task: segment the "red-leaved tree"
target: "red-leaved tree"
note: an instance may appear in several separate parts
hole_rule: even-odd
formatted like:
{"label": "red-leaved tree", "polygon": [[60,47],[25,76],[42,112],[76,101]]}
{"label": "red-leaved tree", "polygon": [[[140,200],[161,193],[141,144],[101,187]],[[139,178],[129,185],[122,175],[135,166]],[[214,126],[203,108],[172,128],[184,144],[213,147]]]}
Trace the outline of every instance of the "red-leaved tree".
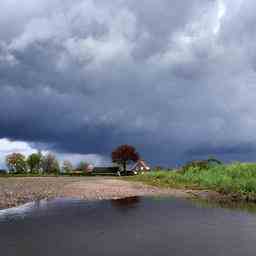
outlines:
{"label": "red-leaved tree", "polygon": [[137,162],[139,159],[139,155],[134,147],[129,145],[121,145],[112,152],[112,162],[116,163],[123,166],[123,168],[124,172],[128,171],[126,170],[127,164],[129,164],[131,162]]}

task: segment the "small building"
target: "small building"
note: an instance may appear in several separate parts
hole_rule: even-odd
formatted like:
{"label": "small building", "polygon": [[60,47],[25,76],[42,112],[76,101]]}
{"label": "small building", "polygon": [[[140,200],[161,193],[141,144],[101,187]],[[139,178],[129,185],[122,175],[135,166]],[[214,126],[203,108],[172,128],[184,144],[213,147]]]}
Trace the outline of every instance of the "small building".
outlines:
{"label": "small building", "polygon": [[92,173],[94,175],[116,175],[120,176],[120,168],[118,167],[94,167]]}
{"label": "small building", "polygon": [[140,160],[136,162],[132,167],[132,168],[129,169],[129,172],[133,172],[135,174],[142,173],[150,171],[150,167],[148,166],[144,160]]}

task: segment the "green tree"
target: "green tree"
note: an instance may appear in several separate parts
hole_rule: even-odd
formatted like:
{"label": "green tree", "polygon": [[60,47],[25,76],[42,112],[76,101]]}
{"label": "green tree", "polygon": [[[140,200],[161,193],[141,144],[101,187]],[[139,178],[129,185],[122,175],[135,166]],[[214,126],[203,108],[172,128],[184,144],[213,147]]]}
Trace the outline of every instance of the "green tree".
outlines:
{"label": "green tree", "polygon": [[49,174],[56,174],[60,173],[60,168],[59,163],[55,155],[50,153],[48,154],[42,158],[42,168],[44,173]]}
{"label": "green tree", "polygon": [[9,172],[16,173],[26,173],[27,171],[26,157],[22,154],[18,153],[12,153],[6,157],[6,164],[8,168]]}
{"label": "green tree", "polygon": [[27,160],[27,164],[31,173],[37,173],[39,172],[41,168],[42,159],[42,155],[39,151],[39,153],[34,153],[29,156],[28,156]]}

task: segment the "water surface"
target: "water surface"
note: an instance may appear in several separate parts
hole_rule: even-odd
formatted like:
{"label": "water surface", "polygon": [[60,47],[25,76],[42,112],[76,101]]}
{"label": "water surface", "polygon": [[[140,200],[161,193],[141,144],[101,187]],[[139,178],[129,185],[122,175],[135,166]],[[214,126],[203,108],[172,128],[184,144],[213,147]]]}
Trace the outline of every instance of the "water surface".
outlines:
{"label": "water surface", "polygon": [[97,255],[134,255],[175,255],[216,256],[220,255],[245,256],[256,255],[256,215],[240,210],[224,209],[217,207],[206,207],[184,200],[168,198],[130,198],[125,200],[89,202],[77,200],[59,199],[31,203],[18,208],[0,211],[0,233],[1,255],[8,256],[36,256]]}

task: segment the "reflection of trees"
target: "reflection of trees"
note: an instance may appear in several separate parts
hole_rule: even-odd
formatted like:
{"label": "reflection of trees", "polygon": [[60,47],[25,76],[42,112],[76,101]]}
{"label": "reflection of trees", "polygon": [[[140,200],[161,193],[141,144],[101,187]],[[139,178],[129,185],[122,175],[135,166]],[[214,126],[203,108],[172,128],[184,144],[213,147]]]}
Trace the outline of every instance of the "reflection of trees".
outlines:
{"label": "reflection of trees", "polygon": [[136,206],[140,201],[140,197],[129,197],[127,198],[118,199],[114,200],[111,200],[111,202],[114,207],[126,209],[132,208]]}
{"label": "reflection of trees", "polygon": [[41,201],[42,200],[38,199],[34,201],[34,208],[39,209],[41,205]]}

